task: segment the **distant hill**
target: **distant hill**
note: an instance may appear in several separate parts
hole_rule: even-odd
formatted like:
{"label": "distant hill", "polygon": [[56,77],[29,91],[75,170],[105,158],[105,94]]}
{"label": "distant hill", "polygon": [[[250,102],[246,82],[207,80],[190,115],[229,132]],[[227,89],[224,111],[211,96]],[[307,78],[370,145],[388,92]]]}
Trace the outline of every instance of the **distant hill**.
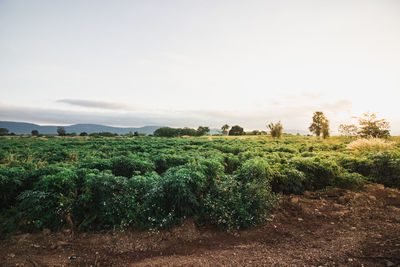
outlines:
{"label": "distant hill", "polygon": [[[96,124],[76,124],[68,126],[63,126],[68,134],[74,132],[78,134],[82,132],[90,133],[99,132],[108,132],[120,134],[125,134],[136,131],[140,133],[148,134],[152,134],[157,129],[164,126],[146,126],[137,128],[127,127],[115,127]],[[29,123],[20,122],[4,121],[0,121],[0,128],[7,128],[9,131],[9,133],[22,134],[31,134],[32,130],[38,130],[40,134],[57,134],[57,126],[43,126],[35,124]]]}
{"label": "distant hill", "polygon": [[[97,132],[108,132],[120,134],[125,134],[136,131],[140,133],[149,134],[153,134],[154,131],[160,128],[166,126],[147,126],[135,128],[129,127],[118,127],[108,126],[97,124],[73,124],[75,125],[63,126],[67,133],[74,133],[80,134],[81,132],[85,132],[89,134]],[[9,133],[22,134],[31,134],[32,130],[38,130],[40,134],[57,134],[57,126],[43,126],[31,123],[20,122],[6,121],[0,121],[0,128],[7,128],[9,131]],[[293,134],[299,133],[302,135],[306,135],[310,133],[303,130],[298,130],[288,129],[283,132]],[[221,132],[221,130],[216,128],[210,128],[210,134],[216,134]]]}

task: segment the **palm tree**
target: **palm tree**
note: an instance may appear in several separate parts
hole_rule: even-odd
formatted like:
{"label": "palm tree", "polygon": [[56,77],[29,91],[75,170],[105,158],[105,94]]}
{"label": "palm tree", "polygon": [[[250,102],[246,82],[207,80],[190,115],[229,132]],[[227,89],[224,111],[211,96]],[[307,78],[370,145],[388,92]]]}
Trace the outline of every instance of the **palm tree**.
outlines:
{"label": "palm tree", "polygon": [[228,129],[231,127],[227,124],[226,124],[221,127],[222,133],[223,135],[227,135],[228,133]]}

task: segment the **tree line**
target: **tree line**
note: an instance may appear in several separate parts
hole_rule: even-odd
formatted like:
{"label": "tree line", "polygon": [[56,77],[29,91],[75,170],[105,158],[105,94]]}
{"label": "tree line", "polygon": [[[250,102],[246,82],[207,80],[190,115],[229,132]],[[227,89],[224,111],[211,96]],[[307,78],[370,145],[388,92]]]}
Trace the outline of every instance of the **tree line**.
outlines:
{"label": "tree line", "polygon": [[[384,119],[378,119],[376,113],[364,113],[362,117],[355,117],[358,121],[359,126],[352,124],[341,124],[338,129],[341,134],[345,136],[355,136],[381,138],[385,138],[390,136],[390,124]],[[154,131],[153,135],[159,137],[199,136],[209,135],[211,129],[207,126],[200,126],[196,129],[187,127],[181,128],[163,127]],[[309,131],[317,136],[322,136],[324,139],[330,136],[330,130],[329,121],[322,111],[316,111],[313,115],[311,123],[309,127]],[[224,124],[221,128],[221,135],[229,136],[252,135],[264,135],[268,133],[266,131],[254,130],[249,132],[245,132],[243,127],[236,125],[231,127],[227,124]],[[273,138],[281,139],[283,132],[283,124],[279,121],[275,123],[271,122],[266,127]],[[119,135],[116,133],[105,132],[93,133],[80,132],[79,136],[102,137],[114,137]],[[57,134],[60,136],[78,136],[78,133],[67,133],[64,127],[57,127]],[[0,136],[11,135],[16,135],[13,133],[9,133],[8,129],[4,128],[0,128]],[[136,131],[123,135],[130,137],[147,135]],[[40,136],[38,130],[32,130],[31,135],[34,136]]]}

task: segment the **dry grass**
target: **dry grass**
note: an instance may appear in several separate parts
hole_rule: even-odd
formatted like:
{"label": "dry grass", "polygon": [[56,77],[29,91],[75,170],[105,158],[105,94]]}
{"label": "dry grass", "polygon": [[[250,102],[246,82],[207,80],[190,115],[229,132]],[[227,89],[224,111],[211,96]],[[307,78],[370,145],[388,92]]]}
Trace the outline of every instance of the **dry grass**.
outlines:
{"label": "dry grass", "polygon": [[369,139],[364,138],[360,138],[352,142],[347,145],[347,149],[355,151],[379,152],[382,151],[389,150],[393,148],[395,144],[395,142],[386,141],[386,140],[378,138],[367,138]]}

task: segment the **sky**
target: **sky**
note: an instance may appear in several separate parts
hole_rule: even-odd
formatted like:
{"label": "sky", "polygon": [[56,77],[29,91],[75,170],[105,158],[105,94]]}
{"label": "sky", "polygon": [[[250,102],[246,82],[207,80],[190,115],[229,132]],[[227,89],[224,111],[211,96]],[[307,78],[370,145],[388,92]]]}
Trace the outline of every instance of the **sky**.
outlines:
{"label": "sky", "polygon": [[79,123],[97,123],[115,126],[165,125],[175,127],[195,127],[202,125],[219,128],[224,124],[240,125],[249,130],[254,129],[266,130],[266,125],[281,120],[284,129],[307,130],[314,111],[323,111],[330,121],[332,131],[336,133],[339,123],[355,123],[354,117],[370,111],[390,121],[392,134],[400,135],[400,1],[379,0],[312,0],[251,1],[201,0],[91,1],[81,0],[57,1],[0,0],[0,120],[31,122],[43,125],[65,125]]}

